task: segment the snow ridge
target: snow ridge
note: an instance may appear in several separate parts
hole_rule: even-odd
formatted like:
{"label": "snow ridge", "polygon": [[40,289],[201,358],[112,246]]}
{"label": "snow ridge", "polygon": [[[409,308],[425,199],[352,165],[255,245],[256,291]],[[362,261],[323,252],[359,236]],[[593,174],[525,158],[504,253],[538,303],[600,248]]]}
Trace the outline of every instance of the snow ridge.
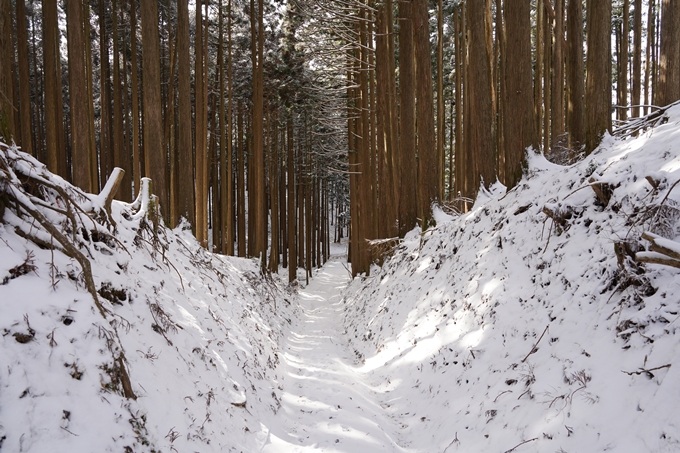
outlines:
{"label": "snow ridge", "polygon": [[[680,107],[670,108],[666,123],[634,139],[622,141],[607,136],[598,150],[582,161],[566,168],[552,164],[540,155],[529,155],[526,179],[508,193],[497,187],[463,216],[447,218],[440,212],[437,226],[423,234],[413,230],[385,264],[366,279],[356,279],[346,293],[345,328],[359,368],[376,387],[388,388],[379,396],[385,408],[401,427],[395,434],[406,452],[490,452],[679,451],[680,445],[680,275],[677,269],[652,264],[640,265],[633,260],[634,252],[643,250],[642,231],[652,231],[676,242],[680,236],[680,190],[669,191],[680,175]],[[594,184],[611,195],[606,206],[593,189]],[[661,183],[655,190],[644,177],[648,176]]]}
{"label": "snow ridge", "polygon": [[[46,170],[45,166],[13,147],[0,145],[0,157],[9,165],[0,175],[0,197],[5,210],[0,229],[0,451],[190,452],[259,451],[267,433],[262,423],[280,408],[278,381],[278,347],[284,327],[296,313],[290,303],[292,295],[280,290],[274,282],[261,276],[255,261],[214,255],[202,249],[184,225],[172,231],[159,226],[157,230],[142,216],[134,216],[134,205],[113,201],[110,223],[102,213],[100,196],[82,193]],[[85,288],[80,263],[60,251],[42,248],[22,237],[29,233],[47,243],[57,244],[38,224],[19,214],[5,194],[23,197],[66,233],[89,259],[99,299],[108,314],[105,320]],[[57,189],[42,189],[37,193],[15,174],[29,174],[70,194],[80,205],[78,229],[71,228],[68,218],[46,205],[66,209]],[[135,399],[125,397],[123,373],[127,373]]]}

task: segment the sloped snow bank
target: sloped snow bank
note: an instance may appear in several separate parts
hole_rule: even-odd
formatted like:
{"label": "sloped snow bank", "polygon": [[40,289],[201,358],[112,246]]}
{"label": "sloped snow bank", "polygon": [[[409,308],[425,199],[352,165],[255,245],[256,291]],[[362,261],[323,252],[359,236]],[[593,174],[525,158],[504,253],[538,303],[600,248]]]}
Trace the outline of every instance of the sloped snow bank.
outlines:
{"label": "sloped snow bank", "polygon": [[[680,238],[680,189],[669,190],[680,177],[680,107],[669,109],[667,122],[637,138],[622,142],[607,136],[600,148],[586,159],[570,167],[555,166],[539,155],[530,156],[528,174],[518,187],[503,196],[494,193],[477,202],[469,213],[449,220],[440,215],[437,227],[422,234],[412,231],[387,262],[369,278],[355,280],[346,293],[345,328],[359,368],[373,384],[385,408],[401,424],[400,441],[405,450],[417,452],[582,452],[586,451],[661,452],[680,451],[680,270],[653,264],[639,265],[631,257],[646,244],[639,238],[644,230],[654,232],[674,241]],[[602,188],[611,198],[605,207],[591,187]],[[655,191],[645,177],[660,183]]]}
{"label": "sloped snow bank", "polygon": [[[216,256],[203,250],[188,230],[155,228],[139,211],[141,204],[112,203],[110,221],[103,210],[101,197],[82,193],[15,148],[0,144],[0,353],[0,451],[19,452],[72,451],[121,452],[258,451],[267,435],[263,422],[281,407],[277,370],[279,344],[284,326],[295,314],[289,296],[259,274],[257,264],[250,260]],[[104,316],[100,313],[86,287],[85,273],[79,262],[60,251],[59,242],[12,199],[17,199],[39,212],[87,257]],[[42,248],[26,239],[28,235],[41,243]],[[65,196],[77,203],[69,205]]]}

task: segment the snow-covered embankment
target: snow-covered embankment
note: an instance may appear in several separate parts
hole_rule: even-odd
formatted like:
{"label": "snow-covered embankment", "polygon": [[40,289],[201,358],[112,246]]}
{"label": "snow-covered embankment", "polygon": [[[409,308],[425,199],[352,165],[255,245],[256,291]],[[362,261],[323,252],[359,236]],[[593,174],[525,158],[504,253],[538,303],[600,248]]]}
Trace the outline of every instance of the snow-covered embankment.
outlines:
{"label": "snow-covered embankment", "polygon": [[[452,219],[440,214],[437,227],[420,237],[414,230],[396,250],[393,257],[364,282],[355,281],[346,295],[345,325],[360,368],[380,391],[383,405],[400,424],[401,445],[410,451],[427,452],[582,451],[680,451],[680,275],[678,269],[651,264],[639,265],[632,259],[633,252],[646,245],[640,234],[647,230],[675,240],[680,236],[680,187],[672,191],[672,184],[680,178],[680,107],[669,109],[668,122],[637,138],[621,141],[608,137],[595,153],[569,168],[552,165],[541,156],[531,156],[527,177],[507,195],[501,188],[479,199],[469,213]],[[612,189],[606,207],[592,188]],[[646,179],[659,183],[655,190]]]}

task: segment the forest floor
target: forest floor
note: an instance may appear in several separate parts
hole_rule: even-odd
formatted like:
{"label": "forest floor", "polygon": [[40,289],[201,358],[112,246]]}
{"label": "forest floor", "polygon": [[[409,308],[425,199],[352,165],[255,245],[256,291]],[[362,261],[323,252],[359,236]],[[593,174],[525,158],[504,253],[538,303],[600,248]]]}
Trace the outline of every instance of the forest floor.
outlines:
{"label": "forest floor", "polygon": [[388,429],[395,423],[385,412],[379,403],[381,390],[367,383],[357,365],[357,359],[347,342],[342,322],[345,307],[342,295],[350,281],[350,276],[344,264],[347,256],[335,255],[314,276],[309,285],[299,291],[298,301],[301,311],[298,317],[292,321],[290,332],[283,339],[280,368],[283,375],[281,381],[284,392],[281,398],[282,407],[271,422],[268,438],[263,452],[272,453],[318,451],[331,452],[398,451]]}

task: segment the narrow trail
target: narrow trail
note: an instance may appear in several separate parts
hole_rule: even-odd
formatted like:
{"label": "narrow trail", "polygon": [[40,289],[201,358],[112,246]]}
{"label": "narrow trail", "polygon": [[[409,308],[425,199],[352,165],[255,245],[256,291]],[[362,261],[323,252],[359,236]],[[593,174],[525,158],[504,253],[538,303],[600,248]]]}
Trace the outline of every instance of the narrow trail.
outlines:
{"label": "narrow trail", "polygon": [[363,379],[357,368],[356,361],[344,340],[342,324],[343,306],[341,293],[349,281],[349,275],[342,263],[347,257],[333,256],[323,268],[319,270],[306,288],[300,290],[299,301],[302,311],[300,318],[293,321],[290,332],[284,341],[280,366],[283,374],[283,394],[281,401],[282,407],[270,423],[268,437],[262,451],[267,453],[308,452],[312,451],[357,453],[368,452],[398,452],[403,450],[398,447],[389,433],[394,431],[394,422],[380,406],[377,393]]}

